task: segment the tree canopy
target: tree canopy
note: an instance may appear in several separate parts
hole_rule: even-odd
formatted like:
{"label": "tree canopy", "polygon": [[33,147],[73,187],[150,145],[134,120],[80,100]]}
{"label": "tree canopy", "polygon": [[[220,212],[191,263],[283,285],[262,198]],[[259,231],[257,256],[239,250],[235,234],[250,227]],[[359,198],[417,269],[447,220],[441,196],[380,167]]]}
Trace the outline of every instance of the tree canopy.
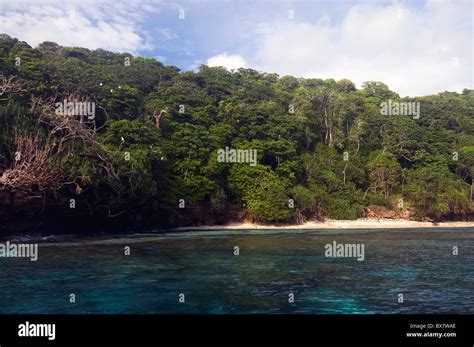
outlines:
{"label": "tree canopy", "polygon": [[[354,219],[363,216],[368,205],[381,205],[399,212],[409,210],[413,219],[468,219],[473,217],[471,184],[474,173],[474,91],[466,89],[461,93],[447,92],[416,98],[402,98],[382,82],[366,81],[360,90],[349,80],[305,79],[260,72],[250,69],[228,70],[204,65],[194,72],[184,72],[173,66],[165,66],[155,59],[76,47],[63,47],[51,42],[45,42],[34,48],[5,34],[0,39],[0,216],[3,220],[66,221],[78,221],[78,226],[92,220],[129,228],[143,228],[226,222],[240,218],[263,223],[299,223],[312,218]],[[64,100],[95,103],[94,117],[57,115],[55,104]],[[389,100],[401,103],[420,102],[420,116],[380,114],[380,104]],[[256,166],[246,162],[219,162],[217,152],[226,148],[256,152]]]}

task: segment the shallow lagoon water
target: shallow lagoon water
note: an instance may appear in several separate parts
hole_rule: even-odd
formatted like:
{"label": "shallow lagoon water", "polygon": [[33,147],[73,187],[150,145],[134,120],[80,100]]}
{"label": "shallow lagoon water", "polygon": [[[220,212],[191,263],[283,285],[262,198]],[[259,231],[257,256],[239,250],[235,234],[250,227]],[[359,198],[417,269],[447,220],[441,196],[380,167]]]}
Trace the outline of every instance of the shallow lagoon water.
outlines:
{"label": "shallow lagoon water", "polygon": [[[105,236],[81,238],[68,242],[40,243],[37,262],[19,258],[0,258],[0,313],[26,313],[77,314],[81,313],[194,314],[238,314],[261,313],[321,314],[412,313],[474,313],[474,228],[426,228],[422,229],[364,230],[290,230],[206,231],[133,235],[128,237],[114,238]],[[361,243],[365,245],[365,261],[359,261],[355,258],[325,258],[324,245],[334,241],[341,243]],[[76,294],[76,304],[69,303],[70,292]],[[179,293],[185,293],[185,303],[178,303]],[[130,246],[131,256],[124,255],[124,246]],[[294,293],[294,304],[288,302],[288,293]],[[240,247],[240,255],[234,256],[234,246]],[[459,255],[453,255],[453,246],[459,247]],[[403,304],[397,301],[400,292],[404,297]]]}

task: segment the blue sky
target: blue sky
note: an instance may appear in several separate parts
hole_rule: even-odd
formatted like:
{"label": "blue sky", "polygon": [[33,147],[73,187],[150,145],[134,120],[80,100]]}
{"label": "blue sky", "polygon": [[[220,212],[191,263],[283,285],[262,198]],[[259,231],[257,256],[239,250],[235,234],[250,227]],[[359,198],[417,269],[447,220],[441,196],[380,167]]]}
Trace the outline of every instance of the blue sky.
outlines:
{"label": "blue sky", "polygon": [[92,49],[100,48],[156,58],[166,64],[177,66],[184,70],[196,69],[200,64],[221,65],[230,69],[241,66],[282,75],[289,74],[299,77],[351,79],[358,85],[367,80],[383,81],[400,94],[414,96],[431,94],[448,90],[461,92],[463,88],[473,88],[473,4],[472,0],[440,1],[344,1],[224,0],[153,1],[141,0],[22,1],[8,2],[1,0],[0,31],[36,46],[43,41],[53,41],[65,46],[80,46]]}

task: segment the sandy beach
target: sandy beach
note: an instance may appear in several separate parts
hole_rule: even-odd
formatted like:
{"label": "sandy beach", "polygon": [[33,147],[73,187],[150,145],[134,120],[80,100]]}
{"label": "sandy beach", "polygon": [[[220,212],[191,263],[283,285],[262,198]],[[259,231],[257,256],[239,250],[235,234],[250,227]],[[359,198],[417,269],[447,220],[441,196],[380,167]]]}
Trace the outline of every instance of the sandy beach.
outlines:
{"label": "sandy beach", "polygon": [[176,231],[183,230],[191,231],[194,230],[236,230],[259,229],[344,229],[368,229],[372,228],[376,229],[381,228],[424,228],[428,227],[451,228],[460,227],[465,228],[474,227],[474,222],[437,222],[439,223],[413,221],[401,219],[370,219],[363,218],[355,220],[327,220],[322,222],[310,221],[300,225],[263,225],[251,223],[233,223],[225,225],[217,225],[186,227],[182,227],[171,229]]}

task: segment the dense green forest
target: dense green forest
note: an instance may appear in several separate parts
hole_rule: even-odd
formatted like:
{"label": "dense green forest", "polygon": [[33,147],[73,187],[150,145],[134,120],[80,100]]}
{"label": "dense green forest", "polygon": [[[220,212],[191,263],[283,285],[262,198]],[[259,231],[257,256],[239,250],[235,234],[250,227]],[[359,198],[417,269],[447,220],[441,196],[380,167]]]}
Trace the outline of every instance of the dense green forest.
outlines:
{"label": "dense green forest", "polygon": [[[201,66],[197,72],[181,71],[173,66],[165,66],[155,59],[82,48],[63,47],[47,41],[35,48],[6,35],[0,35],[0,232],[59,227],[70,230],[99,227],[121,230],[222,223],[240,220],[250,220],[261,223],[301,223],[310,219],[353,219],[365,216],[371,211],[389,211],[395,216],[420,220],[473,219],[471,183],[474,172],[474,91],[466,89],[461,93],[447,92],[416,98],[402,98],[382,82],[367,81],[359,90],[350,80],[306,79],[242,69],[230,72],[223,68]],[[420,102],[420,116],[381,114],[381,104],[389,100],[396,102]],[[219,162],[218,150],[228,149],[257,150],[256,164]],[[93,117],[57,113],[58,103],[92,102],[96,110]]]}

